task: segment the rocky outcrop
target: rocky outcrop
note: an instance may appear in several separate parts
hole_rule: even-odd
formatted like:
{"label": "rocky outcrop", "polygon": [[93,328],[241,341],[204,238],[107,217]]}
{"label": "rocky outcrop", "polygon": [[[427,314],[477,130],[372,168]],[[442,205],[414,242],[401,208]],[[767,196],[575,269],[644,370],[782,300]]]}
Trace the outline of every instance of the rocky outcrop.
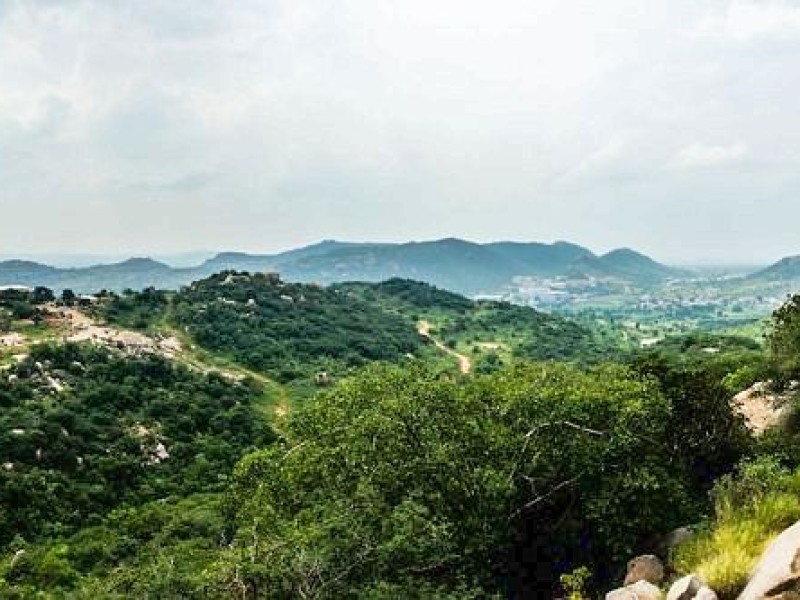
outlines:
{"label": "rocky outcrop", "polygon": [[717,596],[715,592],[705,584],[703,580],[697,576],[692,574],[681,578],[674,582],[667,595],[667,600],[717,600]]}
{"label": "rocky outcrop", "polygon": [[718,596],[712,589],[707,586],[704,586],[699,589],[694,597],[694,600],[718,600]]}
{"label": "rocky outcrop", "polygon": [[667,600],[691,600],[695,598],[698,592],[704,585],[703,581],[695,575],[688,575],[676,581],[671,587],[667,595]]}
{"label": "rocky outcrop", "polygon": [[657,586],[644,580],[640,580],[632,584],[609,592],[606,596],[606,600],[663,600],[663,593]]}
{"label": "rocky outcrop", "polygon": [[768,547],[752,573],[748,584],[737,600],[758,600],[784,598],[800,598],[800,521],[782,532]]}

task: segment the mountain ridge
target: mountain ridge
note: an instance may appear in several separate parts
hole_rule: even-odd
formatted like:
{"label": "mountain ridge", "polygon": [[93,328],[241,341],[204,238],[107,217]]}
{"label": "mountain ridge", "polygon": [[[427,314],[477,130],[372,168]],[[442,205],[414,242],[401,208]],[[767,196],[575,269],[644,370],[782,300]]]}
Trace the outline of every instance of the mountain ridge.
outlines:
{"label": "mountain ridge", "polygon": [[193,281],[223,271],[279,272],[287,280],[328,284],[350,281],[378,282],[396,277],[420,280],[458,293],[477,294],[498,291],[508,286],[514,277],[525,276],[537,278],[572,277],[614,278],[645,286],[683,276],[686,272],[660,263],[634,250],[623,248],[599,255],[580,245],[564,241],[551,243],[503,241],[480,243],[452,237],[443,239],[395,243],[351,242],[328,240],[274,254],[259,254],[231,251],[220,252],[196,266],[177,268],[147,257],[134,257],[121,262],[73,268],[60,268],[30,261],[12,260],[0,262],[0,285],[44,285],[58,290],[67,288],[85,292],[98,290],[153,287],[176,289]]}

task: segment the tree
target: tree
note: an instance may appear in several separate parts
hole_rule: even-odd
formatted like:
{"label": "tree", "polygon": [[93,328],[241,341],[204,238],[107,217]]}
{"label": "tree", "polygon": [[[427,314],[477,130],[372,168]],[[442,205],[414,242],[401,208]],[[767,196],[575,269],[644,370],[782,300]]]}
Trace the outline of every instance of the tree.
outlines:
{"label": "tree", "polygon": [[780,307],[773,313],[770,333],[768,337],[768,344],[772,366],[779,383],[784,383],[800,376],[800,295],[793,295]]}
{"label": "tree", "polygon": [[38,286],[34,288],[32,296],[32,300],[34,304],[43,304],[49,302],[55,301],[55,296],[52,290],[46,287],[42,286]]}
{"label": "tree", "polygon": [[[558,583],[558,575],[588,563],[601,572],[623,562],[641,539],[681,523],[689,511],[685,468],[670,460],[667,430],[671,407],[652,382],[642,381],[622,367],[606,367],[586,372],[564,365],[531,363],[458,384],[425,370],[371,367],[363,375],[323,394],[288,424],[286,444],[245,457],[237,467],[230,509],[238,529],[234,546],[225,559],[229,583],[238,577],[254,597],[274,598],[307,597],[332,598],[364,595],[376,586],[386,586],[403,598],[423,584],[443,595],[456,589],[478,591],[485,596],[504,589],[524,596]],[[537,557],[520,563],[516,556]]]}
{"label": "tree", "polygon": [[70,289],[63,289],[61,296],[61,302],[65,305],[69,307],[73,306],[76,302],[77,298],[76,294]]}

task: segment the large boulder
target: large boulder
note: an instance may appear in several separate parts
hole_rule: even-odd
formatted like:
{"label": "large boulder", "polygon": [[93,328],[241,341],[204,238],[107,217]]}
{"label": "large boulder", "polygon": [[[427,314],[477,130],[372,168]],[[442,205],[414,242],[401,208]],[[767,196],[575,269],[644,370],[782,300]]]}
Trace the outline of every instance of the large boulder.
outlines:
{"label": "large boulder", "polygon": [[737,600],[759,600],[780,597],[788,592],[794,592],[800,590],[800,521],[784,531],[769,545],[752,573],[748,584]]}
{"label": "large boulder", "polygon": [[643,580],[640,580],[633,584],[609,592],[606,596],[606,600],[663,600],[663,594],[659,588],[653,584]]}
{"label": "large boulder", "polygon": [[627,586],[638,581],[646,581],[653,584],[658,584],[663,581],[665,574],[664,566],[661,560],[655,555],[644,555],[635,558],[629,561],[626,576],[623,585]]}

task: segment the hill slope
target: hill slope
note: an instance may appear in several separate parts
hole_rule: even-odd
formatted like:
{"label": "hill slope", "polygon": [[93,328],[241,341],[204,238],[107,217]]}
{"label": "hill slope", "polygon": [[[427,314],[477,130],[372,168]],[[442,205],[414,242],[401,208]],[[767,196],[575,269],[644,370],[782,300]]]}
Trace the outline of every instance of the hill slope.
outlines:
{"label": "hill slope", "polygon": [[611,251],[601,256],[587,256],[581,257],[567,267],[572,274],[601,277],[610,277],[641,284],[657,283],[669,279],[687,275],[687,273],[664,265],[636,251],[626,248]]}
{"label": "hill slope", "polygon": [[750,275],[747,279],[759,281],[778,282],[800,280],[800,256],[786,257],[766,268]]}
{"label": "hill slope", "polygon": [[393,279],[377,284],[358,283],[335,286],[349,294],[377,303],[387,310],[395,311],[413,321],[423,320],[433,325],[433,334],[463,355],[470,357],[479,367],[488,361],[487,368],[513,358],[525,358],[545,360],[554,359],[588,361],[613,356],[617,347],[598,338],[594,332],[568,319],[543,313],[531,308],[503,302],[469,300],[460,296],[417,281]]}

